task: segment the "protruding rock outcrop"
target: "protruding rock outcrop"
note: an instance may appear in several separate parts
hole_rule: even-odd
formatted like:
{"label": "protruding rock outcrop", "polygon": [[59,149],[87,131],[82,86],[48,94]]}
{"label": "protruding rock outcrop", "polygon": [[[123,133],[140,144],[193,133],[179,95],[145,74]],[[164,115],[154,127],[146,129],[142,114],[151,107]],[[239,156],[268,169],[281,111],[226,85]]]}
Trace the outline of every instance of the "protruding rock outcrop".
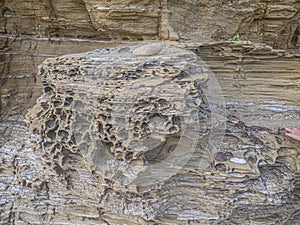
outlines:
{"label": "protruding rock outcrop", "polygon": [[[208,70],[202,65],[200,60],[193,52],[166,44],[152,43],[146,45],[136,46],[129,46],[113,49],[105,49],[81,54],[65,56],[46,60],[39,68],[44,88],[42,96],[38,99],[38,103],[27,116],[31,131],[39,136],[36,148],[37,153],[41,153],[48,163],[61,170],[66,170],[72,168],[72,162],[80,157],[85,158],[90,168],[102,167],[107,163],[104,159],[109,151],[113,159],[124,161],[130,165],[141,166],[158,163],[167,160],[174,167],[179,165],[174,162],[179,160],[182,167],[187,162],[188,154],[192,154],[195,150],[199,137],[198,131],[205,129],[210,116],[199,112],[208,108],[201,85],[210,80]],[[167,159],[174,152],[176,160]]]}

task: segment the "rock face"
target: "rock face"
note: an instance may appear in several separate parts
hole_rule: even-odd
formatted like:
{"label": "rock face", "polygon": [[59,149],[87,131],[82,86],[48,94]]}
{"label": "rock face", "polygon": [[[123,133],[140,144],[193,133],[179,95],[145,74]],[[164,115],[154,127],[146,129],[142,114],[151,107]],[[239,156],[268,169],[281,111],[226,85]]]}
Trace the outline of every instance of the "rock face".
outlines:
{"label": "rock face", "polygon": [[134,1],[130,0],[120,1],[70,0],[63,2],[48,0],[43,1],[33,0],[21,2],[15,1],[2,1],[1,11],[3,16],[1,19],[2,28],[0,32],[8,34],[37,35],[39,36],[52,37],[60,36],[65,37],[88,38],[94,38],[104,40],[114,39],[135,40],[160,39],[171,40],[179,39],[169,25],[169,19],[172,13],[168,9],[168,5],[167,0],[143,1]]}
{"label": "rock face", "polygon": [[237,33],[241,35],[242,40],[247,40],[265,43],[276,48],[286,48],[297,49],[300,45],[299,11],[300,3],[296,0],[268,1],[264,0],[252,1],[206,0],[202,1],[188,0],[150,0],[143,1],[125,0],[100,1],[92,0],[68,0],[63,2],[50,0],[39,1],[35,0],[29,0],[20,2],[16,0],[5,0],[0,3],[1,8],[0,31],[3,34],[16,36],[21,35],[31,35],[41,37],[60,37],[91,38],[103,40],[115,39],[132,40],[142,40],[157,39],[172,40],[199,41],[228,40]]}
{"label": "rock face", "polygon": [[[297,65],[298,56],[292,56],[265,46],[255,45],[248,42],[240,43],[228,42],[198,45],[185,45],[185,49],[164,44],[125,46],[54,58],[45,61],[38,69],[42,77],[43,94],[26,117],[31,129],[21,124],[14,126],[14,132],[1,149],[1,165],[0,188],[1,200],[0,217],[2,223],[113,224],[293,224],[299,223],[299,144],[284,137],[280,128],[295,124],[299,117],[296,110],[299,103],[294,82],[298,72],[289,69],[293,62]],[[276,95],[277,84],[285,83],[286,91],[295,95]],[[275,76],[270,67],[280,63],[282,76]],[[220,101],[213,101],[212,97],[219,99],[218,85],[222,86],[224,99]],[[271,77],[273,82],[264,82],[264,90],[254,87],[261,83],[260,77],[267,81]],[[219,83],[209,83],[216,77]],[[194,150],[191,140],[197,140]],[[224,141],[216,142],[220,135]],[[125,129],[125,135],[117,135]],[[214,73],[209,73],[208,64]],[[139,139],[143,142],[133,143]],[[226,129],[222,130],[225,121]],[[188,129],[183,133],[186,124]],[[129,138],[124,140],[126,133]]]}
{"label": "rock face", "polygon": [[242,40],[246,41],[248,40],[259,43],[265,43],[275,48],[286,48],[296,49],[300,47],[299,32],[299,13],[300,5],[299,1],[294,0],[272,1],[258,0],[260,1],[230,1],[206,0],[202,1],[186,0],[169,0],[169,9],[173,12],[173,16],[171,20],[171,25],[178,34],[181,39],[196,41],[228,40],[236,34],[240,35]]}
{"label": "rock face", "polygon": [[[154,225],[189,224],[280,224],[289,225],[300,224],[300,162],[299,143],[285,137],[282,130],[289,126],[299,126],[299,70],[299,16],[300,2],[296,0],[221,1],[217,0],[108,0],[104,1],[88,0],[2,0],[0,6],[0,224],[150,224]],[[166,40],[164,43],[144,43],[143,40]],[[228,42],[230,38],[238,35],[242,41]],[[179,42],[170,44],[170,40]]]}
{"label": "rock face", "polygon": [[[29,0],[20,2],[16,0],[5,0],[0,2],[0,31],[1,61],[0,65],[1,87],[0,93],[1,105],[1,114],[7,115],[15,111],[21,111],[25,112],[28,107],[23,107],[24,102],[34,104],[30,99],[33,94],[35,99],[40,93],[40,87],[34,84],[40,80],[36,75],[36,68],[45,58],[60,55],[82,52],[105,47],[118,46],[122,40],[178,40],[182,42],[191,41],[225,41],[238,33],[244,41],[262,42],[272,47],[286,49],[297,52],[299,48],[299,2],[295,0],[273,1],[200,1],[185,0],[127,1],[103,1],[81,0],[68,0],[63,2],[48,0],[43,1]],[[106,42],[109,40],[118,40],[118,42]],[[10,111],[11,107],[16,109]]]}
{"label": "rock face", "polygon": [[177,40],[178,38],[169,24],[169,20],[172,12],[168,10],[168,0],[140,1],[134,1],[130,0],[120,1],[117,0],[101,2],[94,0],[85,0],[86,7],[96,29],[108,33],[111,38],[121,38],[124,40],[139,40],[156,39],[158,38],[166,40]]}

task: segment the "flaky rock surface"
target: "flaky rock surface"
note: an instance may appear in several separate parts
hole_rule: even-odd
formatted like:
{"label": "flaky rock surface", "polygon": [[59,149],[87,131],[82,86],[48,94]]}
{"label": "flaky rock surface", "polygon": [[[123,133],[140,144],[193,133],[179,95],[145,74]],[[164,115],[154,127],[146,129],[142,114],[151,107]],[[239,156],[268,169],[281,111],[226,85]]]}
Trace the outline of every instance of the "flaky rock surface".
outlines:
{"label": "flaky rock surface", "polygon": [[[7,141],[0,150],[1,156],[1,222],[5,224],[22,223],[95,224],[275,224],[296,224],[299,220],[299,143],[293,142],[283,136],[277,121],[281,120],[282,126],[293,125],[298,118],[296,111],[296,99],[289,95],[273,95],[271,99],[268,93],[276,93],[276,84],[268,82],[261,84],[262,73],[265,80],[271,79],[274,74],[270,69],[276,60],[280,63],[285,75],[272,81],[280,83],[284,80],[288,91],[294,91],[293,81],[296,72],[289,70],[291,63],[297,64],[298,56],[291,56],[282,51],[276,51],[267,46],[254,45],[250,43],[227,43],[186,45],[185,49],[164,45],[159,53],[149,56],[135,56],[132,52],[136,49],[145,49],[144,44],[99,50],[92,52],[53,58],[45,61],[40,67],[44,92],[26,118],[30,124],[30,130],[23,124],[19,123],[10,134],[11,141]],[[175,137],[182,124],[174,123],[174,129],[167,124],[174,115],[170,108],[181,97],[181,101],[185,102],[183,92],[191,99],[189,108],[200,110],[199,131],[204,135],[200,137],[196,150],[188,162],[171,176],[159,183],[143,185],[127,185],[127,180],[122,174],[130,176],[135,172],[132,168],[128,171],[130,165],[142,165],[146,162],[153,164],[165,160],[170,151],[154,154],[147,158],[147,151],[141,152],[139,148],[132,148],[134,154],[127,156],[128,144],[115,145],[111,137],[124,123],[113,123],[113,118],[119,117],[110,110],[123,110],[131,114],[131,121],[128,126],[133,132],[138,128],[146,128],[146,131],[138,130],[139,138],[148,137],[147,128],[151,129],[151,116],[154,111],[167,120],[153,120],[157,130],[150,143],[165,143],[164,137]],[[199,170],[199,160],[206,156],[203,151],[210,135],[207,131],[210,125],[210,113],[207,108],[214,109],[213,105],[208,104],[205,95],[199,94],[199,89],[183,71],[189,72],[193,71],[188,65],[195,63],[197,70],[202,68],[203,72],[197,75],[199,80],[207,83],[213,78],[200,59],[199,55],[211,67],[222,88],[226,103],[226,119],[227,123],[224,139],[211,159],[207,170]],[[131,96],[133,89],[137,92],[134,96],[135,104],[131,104],[128,111],[127,104],[109,105],[113,99],[123,103],[122,99]],[[120,162],[113,161],[102,154],[93,153],[94,145],[101,146],[115,158],[119,158]],[[154,99],[144,96],[155,80],[159,81],[161,89],[153,90]],[[253,89],[252,83],[264,85],[269,92],[260,93],[261,89]],[[94,141],[106,139],[113,144],[98,143]],[[79,130],[78,135],[72,143],[72,134]],[[103,160],[109,164],[104,168],[99,167]],[[184,106],[179,104],[172,110],[180,110]],[[170,141],[162,149],[166,147],[178,142]],[[176,99],[169,98],[171,93],[176,94]],[[175,84],[170,85],[166,80],[174,80]],[[159,100],[166,97],[167,102]],[[121,146],[120,152],[115,150]]]}
{"label": "flaky rock surface", "polygon": [[299,11],[300,3],[296,0],[284,0],[280,1],[254,0],[243,1],[231,0],[203,0],[199,1],[191,0],[151,0],[144,1],[122,0],[101,1],[91,0],[68,0],[63,2],[48,0],[43,1],[33,0],[20,1],[16,0],[5,0],[0,3],[1,16],[0,21],[0,33],[13,36],[26,35],[38,37],[63,37],[84,38],[106,40],[151,40],[155,39],[193,41],[216,41],[227,40],[239,33],[242,39],[257,42],[262,42],[276,48],[285,48],[298,49],[300,45]]}
{"label": "flaky rock surface", "polygon": [[[299,48],[299,0],[272,1],[268,0],[143,0],[111,0],[107,1],[85,0],[2,0],[0,4],[0,224],[154,224],[242,224],[294,225],[300,223],[299,201],[300,195],[300,168],[299,143],[283,136],[283,128],[290,126],[299,126],[300,79]],[[173,68],[189,59],[203,68],[210,68],[212,74],[205,70],[201,75],[208,84],[215,78],[222,89],[225,105],[218,107],[207,100],[205,87],[199,88],[192,85],[190,76],[174,77],[174,86],[164,82],[158,83],[161,88],[153,91],[154,98],[144,98],[141,85],[153,84],[154,75],[146,76],[132,64],[128,57],[139,66],[154,56],[159,61],[169,59]],[[175,119],[174,110],[184,109],[184,105],[175,104],[177,99],[184,101],[188,92],[197,91],[198,95],[192,95],[191,108],[199,112],[197,126],[184,136],[199,140],[191,158],[185,157],[174,149],[185,123]],[[180,48],[172,47],[177,56],[184,52],[186,56],[176,63],[166,52],[165,44],[151,43],[145,46],[144,40],[177,40]],[[78,75],[99,67],[106,72],[110,82],[96,84],[94,73],[84,79]],[[223,141],[215,142],[214,137],[219,137],[220,131],[211,129],[212,125],[218,125],[221,120],[226,124]],[[108,74],[127,70],[129,65],[134,69],[126,72],[124,77],[136,76],[135,80],[118,78],[114,80]],[[169,79],[161,64],[153,64],[161,82]],[[46,58],[52,58],[45,67],[43,82],[37,68]],[[132,122],[124,123],[115,119],[129,114]],[[180,163],[168,158],[171,154],[184,160],[184,167]],[[222,118],[212,117],[211,112],[218,109],[222,111]],[[99,56],[92,58],[85,54],[69,55],[90,51],[102,49],[90,54]],[[108,67],[109,61],[121,63],[122,68]],[[136,105],[123,104],[125,98],[137,100]],[[161,99],[161,90],[166,91],[168,103]],[[120,132],[126,124],[125,134],[132,135],[128,140]],[[27,122],[31,124],[29,129],[23,120],[30,108]],[[183,138],[181,143],[185,147],[190,139]],[[108,88],[115,96],[102,89],[97,86]],[[52,79],[45,79],[50,74],[58,74]],[[178,96],[171,100],[168,91]],[[207,149],[214,149],[211,155],[205,154]],[[108,99],[97,98],[107,93]],[[137,176],[139,181],[129,185]],[[98,60],[106,62],[101,67]],[[149,112],[142,116],[140,110]],[[160,116],[151,116],[156,111]],[[63,74],[54,71],[54,67]],[[205,161],[207,169],[203,171]]]}
{"label": "flaky rock surface", "polygon": [[[200,116],[199,107],[206,108],[200,85],[209,79],[209,74],[205,72],[200,60],[193,52],[181,48],[159,43],[151,43],[144,45],[100,50],[82,54],[72,55],[46,60],[39,68],[39,72],[42,77],[43,88],[43,95],[38,99],[38,103],[27,115],[30,131],[39,136],[36,146],[36,152],[41,154],[54,169],[61,171],[72,169],[72,162],[78,158],[85,158],[88,168],[92,169],[103,166],[109,158],[107,152],[111,153],[110,159],[117,159],[130,164],[141,165],[154,164],[165,159],[180,143],[181,139],[193,139],[197,142],[199,127],[206,130],[205,123],[201,122],[195,126],[196,118],[192,118],[193,114]],[[185,144],[178,149],[176,153],[185,156],[194,149],[184,150],[189,147],[189,140],[184,140]],[[196,134],[188,137],[187,132]],[[208,118],[202,113],[202,120]],[[181,161],[178,154],[176,160]],[[185,133],[184,129],[190,130]]]}

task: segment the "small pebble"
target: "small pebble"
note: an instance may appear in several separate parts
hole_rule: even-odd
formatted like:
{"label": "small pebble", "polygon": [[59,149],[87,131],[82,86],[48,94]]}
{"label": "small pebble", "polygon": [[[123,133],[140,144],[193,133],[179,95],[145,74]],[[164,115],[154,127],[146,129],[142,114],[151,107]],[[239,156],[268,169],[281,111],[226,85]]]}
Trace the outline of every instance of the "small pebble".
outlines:
{"label": "small pebble", "polygon": [[231,152],[218,152],[215,157],[215,160],[220,161],[228,161],[233,156]]}
{"label": "small pebble", "polygon": [[143,46],[136,48],[133,52],[134,55],[137,56],[149,56],[157,54],[162,50],[163,45],[160,43],[149,43],[151,44],[147,44]]}
{"label": "small pebble", "polygon": [[227,158],[226,153],[222,152],[218,152],[215,157],[216,160],[219,161],[227,161]]}
{"label": "small pebble", "polygon": [[246,164],[246,160],[242,158],[231,158],[230,161],[237,164]]}

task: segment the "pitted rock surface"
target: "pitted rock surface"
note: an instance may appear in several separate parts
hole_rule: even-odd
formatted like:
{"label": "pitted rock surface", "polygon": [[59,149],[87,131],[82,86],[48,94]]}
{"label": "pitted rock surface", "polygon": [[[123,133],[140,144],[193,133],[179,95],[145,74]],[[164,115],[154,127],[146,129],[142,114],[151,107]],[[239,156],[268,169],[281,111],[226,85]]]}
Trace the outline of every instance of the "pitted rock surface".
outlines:
{"label": "pitted rock surface", "polygon": [[[140,101],[142,90],[139,85],[144,84],[148,87],[155,75],[128,80],[128,72],[124,79],[110,79],[114,75],[104,74],[108,78],[104,87],[111,88],[116,80],[125,86],[118,87],[116,93],[124,93],[115,97],[107,95],[112,100],[120,100],[120,104],[112,104],[106,99],[98,99],[100,93],[109,90],[96,88],[97,83],[93,80],[104,58],[114,66],[125,59],[128,52],[144,46],[127,46],[108,51],[104,50],[76,55],[70,55],[48,60],[40,66],[40,75],[43,71],[43,87],[45,91],[34,108],[30,110],[27,119],[30,124],[30,131],[19,114],[23,104],[12,104],[8,120],[0,124],[4,139],[0,138],[0,221],[4,224],[108,224],[167,225],[178,224],[298,224],[300,220],[299,207],[300,186],[299,169],[299,143],[291,140],[282,134],[282,128],[299,124],[299,90],[294,86],[299,76],[299,56],[265,46],[248,42],[224,42],[185,46],[203,59],[214,73],[222,87],[226,103],[227,122],[225,136],[213,158],[213,164],[205,171],[199,171],[198,165],[209,136],[206,127],[211,121],[209,111],[205,111],[207,103],[201,94],[189,101],[194,107],[187,107],[192,109],[200,104],[199,131],[204,133],[195,152],[187,165],[159,184],[146,186],[128,187],[123,174],[131,175],[126,169],[131,165],[158,163],[174,152],[171,147],[177,143],[176,134],[167,129],[170,114],[164,116],[164,102],[160,100],[160,90],[174,89],[178,82],[163,83],[156,91],[153,98],[144,98]],[[105,116],[112,114],[104,109],[120,110],[132,115],[132,122],[113,124],[117,127],[132,127],[129,133],[139,126],[135,122],[141,118],[138,110],[134,104],[123,104],[127,99],[133,99],[135,103],[141,105],[141,110],[147,110],[143,103],[150,104],[147,113],[151,114],[154,107],[161,108],[160,117],[155,117],[148,123],[153,145],[156,153],[141,150],[138,158],[121,159],[119,164],[110,160],[118,157],[110,151],[110,146],[101,142],[97,125],[98,118],[94,115],[106,112]],[[38,45],[39,52],[48,51],[54,55],[69,53],[93,48],[92,43],[54,43],[51,50],[46,45]],[[161,52],[143,57],[130,55],[130,60],[141,59],[140,63],[154,57],[163,61],[167,58],[164,46]],[[179,95],[188,87],[172,90],[180,100],[185,96]],[[193,58],[190,51],[184,51],[187,53],[179,63],[184,63],[186,59]],[[149,133],[139,130],[140,139],[149,138]],[[98,168],[104,161],[109,163],[107,171]],[[185,117],[183,111],[176,128],[183,129],[181,121]],[[110,123],[118,118],[119,114],[113,114],[112,118],[104,121]],[[20,103],[27,95],[14,95]],[[162,76],[154,79],[160,81],[167,78],[165,74],[156,72]],[[41,55],[32,65],[40,62],[46,55]],[[80,129],[75,138],[68,134]],[[203,81],[209,82],[212,77],[203,76]],[[12,64],[16,64],[19,58],[11,58]],[[57,139],[52,140],[46,136],[51,129],[49,136]],[[36,101],[33,94],[28,100]],[[90,151],[94,145],[98,151]],[[171,149],[167,152],[161,152],[161,149]],[[41,94],[34,89],[35,96]],[[83,71],[93,71],[89,75]],[[144,78],[147,82],[138,83]],[[73,66],[79,68],[72,72]],[[188,82],[191,78],[183,76]],[[176,105],[180,110],[184,106]],[[199,89],[192,86],[190,90]],[[166,141],[161,137],[169,137]],[[50,147],[56,143],[55,149]],[[13,86],[19,83],[9,83]],[[160,143],[166,144],[160,148]],[[77,146],[83,146],[82,151]],[[281,92],[284,84],[285,91]],[[12,98],[6,95],[5,99]],[[102,104],[101,110],[97,108]],[[202,64],[199,57],[198,63]]]}
{"label": "pitted rock surface", "polygon": [[[134,46],[127,46],[119,48],[98,50],[81,54],[65,56],[46,60],[39,68],[44,88],[43,94],[38,100],[38,104],[31,110],[27,116],[30,126],[30,130],[40,138],[36,145],[37,150],[53,167],[65,170],[71,168],[74,160],[85,158],[88,165],[91,169],[96,168],[102,159],[111,157],[135,165],[152,164],[164,160],[175,148],[178,143],[183,131],[183,125],[196,132],[199,126],[206,130],[205,121],[196,125],[197,121],[191,118],[192,112],[198,112],[200,108],[208,107],[204,102],[201,88],[196,82],[203,83],[209,79],[209,75],[202,66],[198,58],[193,52],[167,44],[151,43],[146,45]],[[147,51],[152,51],[149,57]],[[109,156],[104,152],[110,152]]]}
{"label": "pitted rock surface", "polygon": [[[300,30],[299,20],[300,0],[271,1],[267,0],[221,0],[121,0],[67,0],[63,1],[43,0],[2,0],[0,4],[0,55],[0,224],[58,224],[71,225],[128,224],[132,225],[215,224],[245,224],[292,225],[300,224],[299,200],[300,196],[300,143],[284,136],[283,128],[299,126],[300,88],[300,66],[299,62]],[[142,164],[155,165],[166,160],[168,155],[174,155],[173,145],[178,144],[177,130],[183,130],[182,115],[179,120],[174,120],[174,129],[169,130],[169,118],[175,115],[164,115],[160,92],[156,90],[153,98],[141,98],[140,80],[147,79],[142,77],[124,82],[123,95],[109,96],[100,103],[94,100],[99,93],[90,78],[72,82],[68,76],[65,81],[76,91],[68,93],[69,87],[59,79],[60,73],[56,72],[58,78],[41,81],[36,69],[46,58],[120,46],[132,41],[151,40],[177,40],[207,63],[221,85],[226,104],[227,124],[223,142],[216,146],[218,150],[212,157],[213,162],[207,171],[199,171],[198,166],[208,139],[206,128],[210,113],[204,110],[207,105],[202,97],[195,98],[200,106],[199,130],[204,133],[193,156],[184,168],[158,185],[130,188],[115,181],[127,181],[122,174],[132,175],[129,170]],[[133,145],[135,154],[121,155],[110,143],[98,141],[123,127],[127,128],[125,134],[132,134],[132,138],[148,140],[137,144],[127,143],[121,132],[121,151],[127,152]],[[70,71],[74,63],[70,56],[60,57],[55,66],[64,73],[69,72],[79,80],[78,71]],[[142,45],[135,49],[141,60],[165,55],[160,50]],[[102,123],[113,124],[117,129],[100,136],[97,115],[105,112],[105,116],[114,115]],[[30,132],[22,118],[42,94],[43,84],[54,90],[51,95],[43,95],[29,115]],[[74,58],[82,72],[96,68],[97,56],[92,61],[94,65],[83,65],[88,56],[83,54]],[[126,124],[116,119],[122,114],[115,114],[113,109],[133,115],[132,120]],[[134,99],[136,104],[149,104],[149,109],[144,106],[140,110],[149,110],[142,116],[134,104],[124,104],[126,98]],[[49,65],[43,64],[45,74],[52,73],[54,61],[49,59]],[[160,116],[146,120],[158,107]],[[242,41],[228,42],[237,33]],[[161,89],[174,89],[174,85],[161,84]],[[120,62],[127,50],[122,47],[121,54],[117,53]],[[176,88],[176,95],[180,95],[185,89]],[[97,167],[109,162],[106,170]],[[154,149],[138,148],[144,145]],[[119,163],[110,159],[120,158]],[[108,88],[116,83],[105,84]],[[166,107],[172,107],[169,101]]]}

